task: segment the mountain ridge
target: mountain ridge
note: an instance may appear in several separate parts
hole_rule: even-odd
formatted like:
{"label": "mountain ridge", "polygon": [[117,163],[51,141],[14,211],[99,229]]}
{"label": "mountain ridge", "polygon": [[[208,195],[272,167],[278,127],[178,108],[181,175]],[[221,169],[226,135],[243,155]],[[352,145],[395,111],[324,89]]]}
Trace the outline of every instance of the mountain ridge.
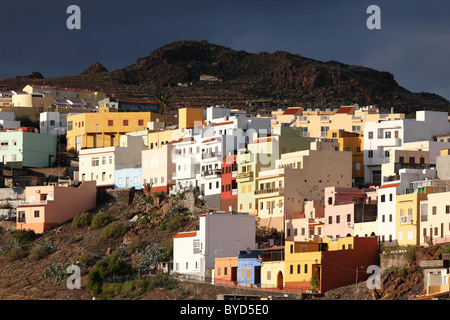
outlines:
{"label": "mountain ridge", "polygon": [[[272,101],[272,108],[292,106],[315,107],[338,107],[345,104],[376,105],[382,109],[412,114],[419,110],[449,110],[450,102],[437,94],[425,92],[412,92],[399,85],[391,73],[360,66],[346,64],[332,60],[324,62],[283,51],[251,53],[241,50],[237,50],[204,41],[188,41],[184,40],[169,43],[151,52],[147,56],[138,58],[136,62],[120,69],[109,71],[97,62],[80,74],[54,78],[37,79],[16,77],[0,79],[0,90],[20,90],[27,84],[42,84],[101,91],[110,96],[125,99],[129,98],[150,99],[155,89],[164,89],[171,94],[171,104],[174,109],[182,107],[206,107],[210,105],[222,104],[232,107],[246,107],[249,101],[258,100]],[[214,82],[200,80],[202,74],[213,75],[223,80]],[[183,82],[188,86],[178,86]]]}

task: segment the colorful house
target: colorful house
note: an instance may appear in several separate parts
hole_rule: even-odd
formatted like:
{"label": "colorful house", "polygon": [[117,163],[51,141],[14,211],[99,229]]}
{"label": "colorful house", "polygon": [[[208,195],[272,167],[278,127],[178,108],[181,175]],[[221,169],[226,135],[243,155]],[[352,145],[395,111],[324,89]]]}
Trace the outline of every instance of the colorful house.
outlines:
{"label": "colorful house", "polygon": [[173,241],[173,261],[175,273],[205,279],[208,270],[214,269],[215,258],[230,257],[237,256],[239,251],[246,248],[255,249],[255,234],[256,226],[255,217],[247,214],[228,214],[212,213],[203,215],[199,217],[199,230],[186,232],[181,232],[174,236]]}
{"label": "colorful house", "polygon": [[260,172],[256,178],[256,184],[255,197],[258,204],[258,216],[260,225],[280,230],[284,230],[285,213],[303,213],[305,202],[311,200],[323,200],[325,187],[338,185],[344,187],[351,187],[352,180],[351,171],[351,152],[342,152],[327,148],[328,144],[319,144],[320,148],[317,150],[317,144],[313,143],[310,150],[301,151],[282,154],[280,159],[276,160],[275,169]]}
{"label": "colorful house", "polygon": [[339,151],[352,151],[352,176],[356,184],[363,182],[364,178],[364,167],[363,146],[364,140],[363,136],[363,132],[350,132],[342,130],[328,130],[327,137],[331,139],[336,139],[339,143]]}
{"label": "colorful house", "polygon": [[[366,188],[362,189],[356,188],[345,188],[327,187],[324,192],[325,194],[325,223],[324,234],[328,237],[333,238],[355,236],[355,231],[356,225],[362,223],[373,222],[377,220],[377,196],[376,189],[372,188]],[[375,235],[376,229],[373,234],[369,234],[371,237]]]}
{"label": "colorful house", "polygon": [[235,257],[231,257],[215,258],[214,271],[214,284],[237,285],[238,283],[238,258],[236,255]]}
{"label": "colorful house", "polygon": [[11,167],[21,168],[24,167],[35,167],[39,168],[46,167],[51,167],[55,161],[56,157],[56,136],[52,135],[17,130],[13,131],[0,132],[0,160],[5,164]]}
{"label": "colorful house", "polygon": [[419,234],[420,240],[420,245],[429,245],[429,243],[438,244],[450,241],[450,192],[441,192],[437,193],[430,193],[426,200],[420,200],[420,228],[421,230]]}
{"label": "colorful house", "polygon": [[416,246],[420,245],[420,233],[421,229],[420,222],[420,205],[421,201],[426,200],[429,192],[433,192],[428,187],[425,192],[421,193],[416,192],[407,194],[397,195],[396,200],[396,226],[398,246],[404,246],[411,245]]}
{"label": "colorful house", "polygon": [[354,283],[356,279],[360,281],[368,278],[367,268],[372,265],[377,265],[378,253],[378,248],[377,237],[347,237],[334,240],[327,238],[321,238],[321,242],[300,242],[286,241],[285,248],[285,287],[287,291],[305,292],[314,288],[318,291],[322,293],[332,289]]}
{"label": "colorful house", "polygon": [[174,123],[173,117],[151,112],[116,112],[106,107],[98,108],[98,113],[81,113],[68,116],[67,121],[67,150],[77,152],[87,148],[112,147],[119,146],[120,137],[128,133],[142,130],[148,122],[158,121],[169,123]]}
{"label": "colorful house", "polygon": [[[144,186],[149,182],[152,186],[150,193],[161,192],[169,193],[172,187],[175,183],[173,177],[176,171],[176,162],[172,161],[172,157],[174,149],[174,144],[168,143],[159,148],[151,149],[142,151],[142,185]],[[145,188],[143,192],[146,192]]]}
{"label": "colorful house", "polygon": [[[114,147],[108,147],[88,149],[81,150],[79,154],[79,180],[84,181],[95,180],[98,188],[112,188],[120,182],[115,177],[117,170],[139,168],[136,170],[141,170],[143,144],[141,137],[124,135],[120,139],[120,146]],[[141,174],[137,174],[138,180],[137,184],[142,185]],[[135,175],[134,174],[132,180],[128,181],[130,186],[133,182]],[[123,179],[122,186],[126,185],[126,180]]]}
{"label": "colorful house", "polygon": [[227,157],[222,161],[221,168],[221,207],[221,211],[225,211],[227,213],[236,212],[237,206],[237,202],[238,194],[236,178],[237,174],[237,170],[236,155],[232,155]]}
{"label": "colorful house", "polygon": [[128,168],[116,169],[114,172],[114,188],[123,188],[127,189],[130,188],[134,188],[137,190],[141,190],[143,186],[142,183],[142,167],[136,167],[134,168]]}
{"label": "colorful house", "polygon": [[260,286],[261,282],[261,265],[262,259],[260,250],[248,250],[244,251],[240,251],[238,257],[238,286],[256,287]]}
{"label": "colorful house", "polygon": [[25,192],[25,201],[21,202],[17,208],[17,223],[16,228],[20,230],[32,229],[37,233],[43,233],[51,228],[63,223],[69,220],[78,214],[89,210],[95,208],[97,191],[95,181],[86,181],[77,187],[52,185],[46,186],[40,186],[26,187]]}

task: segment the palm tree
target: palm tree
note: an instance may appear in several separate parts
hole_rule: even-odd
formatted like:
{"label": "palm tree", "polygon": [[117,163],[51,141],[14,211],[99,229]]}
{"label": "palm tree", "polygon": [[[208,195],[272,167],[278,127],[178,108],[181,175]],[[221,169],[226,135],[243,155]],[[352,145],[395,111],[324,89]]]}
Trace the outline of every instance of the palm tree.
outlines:
{"label": "palm tree", "polygon": [[171,97],[169,92],[161,90],[162,89],[156,89],[153,93],[153,97],[160,105],[162,109],[161,110],[161,114],[163,114],[167,113],[168,109],[170,106],[171,105],[167,102],[170,98]]}

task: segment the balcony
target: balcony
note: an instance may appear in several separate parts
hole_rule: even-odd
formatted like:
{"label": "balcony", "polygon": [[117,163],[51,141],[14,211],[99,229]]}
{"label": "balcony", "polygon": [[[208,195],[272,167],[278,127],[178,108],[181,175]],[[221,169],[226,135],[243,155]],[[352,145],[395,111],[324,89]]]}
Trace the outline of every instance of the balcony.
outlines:
{"label": "balcony", "polygon": [[385,147],[397,147],[401,146],[402,142],[402,140],[398,138],[382,138],[381,136],[379,143],[381,144]]}
{"label": "balcony", "polygon": [[206,179],[219,178],[221,175],[221,170],[219,169],[214,169],[212,170],[206,170],[201,172],[201,176]]}
{"label": "balcony", "polygon": [[254,176],[254,172],[252,171],[248,171],[246,172],[242,172],[237,174],[236,180],[240,180],[237,182],[241,182],[252,181]]}
{"label": "balcony", "polygon": [[222,160],[220,159],[221,157],[221,153],[219,152],[211,152],[207,153],[202,153],[202,160],[210,159],[215,160]]}
{"label": "balcony", "polygon": [[399,223],[401,224],[408,223],[412,223],[412,216],[410,215],[406,216],[400,216],[399,219]]}
{"label": "balcony", "polygon": [[47,204],[47,200],[44,200],[40,201],[19,201],[18,206],[28,206],[41,205],[45,205]]}
{"label": "balcony", "polygon": [[278,196],[283,195],[284,191],[284,189],[283,187],[280,187],[276,188],[270,188],[255,190],[255,197],[258,198],[269,197],[274,196]]}

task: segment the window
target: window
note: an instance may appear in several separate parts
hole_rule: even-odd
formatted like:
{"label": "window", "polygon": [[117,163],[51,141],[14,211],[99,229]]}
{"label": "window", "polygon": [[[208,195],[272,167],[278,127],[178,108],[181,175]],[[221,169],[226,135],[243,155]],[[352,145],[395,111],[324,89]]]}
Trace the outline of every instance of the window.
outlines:
{"label": "window", "polygon": [[39,217],[40,213],[40,211],[39,210],[35,210],[34,213],[34,217],[37,218]]}
{"label": "window", "polygon": [[368,139],[373,139],[373,132],[371,131],[369,132],[368,133]]}
{"label": "window", "polygon": [[143,126],[144,124],[144,120],[140,119],[138,121],[138,126]]}
{"label": "window", "polygon": [[297,266],[297,273],[299,274],[301,271],[301,266],[299,263]]}
{"label": "window", "polygon": [[404,163],[404,158],[405,157],[401,156],[400,155],[399,160],[400,163]]}
{"label": "window", "polygon": [[108,126],[113,126],[114,124],[113,120],[108,120]]}
{"label": "window", "polygon": [[347,222],[351,222],[351,214],[347,214]]}
{"label": "window", "polygon": [[433,206],[432,209],[432,214],[435,215],[436,215],[437,211],[437,207],[435,206]]}
{"label": "window", "polygon": [[385,202],[385,195],[381,195],[381,202]]}
{"label": "window", "polygon": [[128,120],[123,120],[123,126],[128,126]]}
{"label": "window", "polygon": [[329,220],[328,223],[331,224],[332,224],[332,216],[329,216]]}
{"label": "window", "polygon": [[73,129],[73,121],[68,121],[68,129],[67,127],[68,131],[74,130]]}
{"label": "window", "polygon": [[450,205],[446,205],[446,214],[449,214],[450,212]]}
{"label": "window", "polygon": [[336,218],[336,223],[340,223],[340,215],[337,215]]}
{"label": "window", "polygon": [[200,245],[200,240],[196,239],[194,240],[193,241],[193,253],[196,254],[200,253],[201,248]]}
{"label": "window", "polygon": [[102,165],[106,165],[106,156],[103,156],[102,159]]}
{"label": "window", "polygon": [[304,266],[304,273],[307,273],[308,271],[308,266],[306,263]]}
{"label": "window", "polygon": [[368,158],[373,158],[373,152],[374,151],[370,150],[368,152]]}
{"label": "window", "polygon": [[385,133],[385,138],[387,139],[391,138],[391,133],[392,132],[388,131],[386,132]]}
{"label": "window", "polygon": [[387,159],[390,155],[390,154],[389,150],[385,150],[385,156]]}
{"label": "window", "polygon": [[99,166],[99,157],[93,157],[92,160],[92,166],[95,167],[95,166]]}
{"label": "window", "polygon": [[389,197],[389,201],[393,201],[393,194],[390,194]]}

